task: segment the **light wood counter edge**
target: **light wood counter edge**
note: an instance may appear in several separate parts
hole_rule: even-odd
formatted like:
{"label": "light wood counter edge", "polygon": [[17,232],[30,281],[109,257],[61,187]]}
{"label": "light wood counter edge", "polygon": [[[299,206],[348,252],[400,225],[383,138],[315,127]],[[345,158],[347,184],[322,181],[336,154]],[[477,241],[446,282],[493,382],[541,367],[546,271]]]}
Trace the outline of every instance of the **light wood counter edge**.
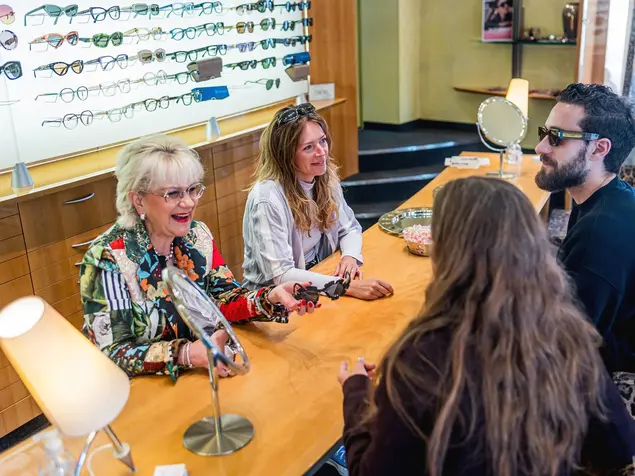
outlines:
{"label": "light wood counter edge", "polygon": [[[32,192],[19,196],[14,193],[10,186],[10,172],[0,174],[0,204],[9,204],[22,202],[70,188],[100,180],[114,172],[117,155],[131,141],[79,155],[28,166],[36,187]],[[193,149],[202,150],[222,144],[248,134],[263,130],[270,122],[275,112],[285,105],[294,103],[288,100],[247,113],[218,120],[223,135],[213,143],[205,139],[206,125],[200,125],[168,133],[184,141]],[[312,101],[317,110],[324,110],[346,102],[347,98],[337,98],[333,100]]]}

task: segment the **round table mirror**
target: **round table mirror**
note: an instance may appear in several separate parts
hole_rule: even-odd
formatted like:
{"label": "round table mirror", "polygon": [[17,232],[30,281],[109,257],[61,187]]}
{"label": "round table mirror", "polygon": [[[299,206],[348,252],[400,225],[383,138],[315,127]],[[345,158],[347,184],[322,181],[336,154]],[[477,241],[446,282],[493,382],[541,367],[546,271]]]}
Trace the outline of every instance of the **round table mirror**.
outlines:
{"label": "round table mirror", "polygon": [[[505,149],[523,140],[527,131],[528,121],[521,110],[512,102],[504,98],[496,97],[486,99],[479,107],[477,124],[479,133],[485,145],[492,150],[500,153],[500,161],[499,172],[491,174],[504,178],[512,178],[516,175],[503,173],[503,165]],[[491,146],[489,143],[502,147],[498,148]]]}
{"label": "round table mirror", "polygon": [[[184,445],[194,453],[208,456],[230,454],[245,446],[253,437],[254,429],[250,421],[242,416],[233,414],[221,414],[218,390],[218,377],[214,368],[219,362],[237,374],[246,374],[250,368],[248,357],[233,329],[212,299],[180,269],[170,266],[163,270],[162,275],[179,314],[194,334],[206,346],[208,357],[208,370],[212,391],[214,415],[197,421],[186,430],[184,437]],[[211,335],[220,323],[229,335],[236,355],[240,360],[239,364],[234,361],[233,355],[228,355],[212,341]]]}

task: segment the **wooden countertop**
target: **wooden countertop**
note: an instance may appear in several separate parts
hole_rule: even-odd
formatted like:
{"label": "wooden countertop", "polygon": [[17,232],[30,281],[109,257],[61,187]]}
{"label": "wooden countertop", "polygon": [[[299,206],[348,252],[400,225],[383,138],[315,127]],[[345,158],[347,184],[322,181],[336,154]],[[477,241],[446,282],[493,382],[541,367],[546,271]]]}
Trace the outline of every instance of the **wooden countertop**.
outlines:
{"label": "wooden countertop", "polygon": [[[0,173],[0,204],[19,201],[27,200],[68,188],[101,179],[105,175],[113,173],[117,155],[125,145],[131,141],[115,145],[97,149],[71,157],[55,160],[51,160],[28,166],[36,187],[31,193],[17,197],[13,192],[10,185],[11,171]],[[262,130],[269,124],[275,113],[282,107],[289,104],[293,104],[293,101],[284,101],[271,106],[247,113],[219,120],[222,136],[214,142],[206,141],[206,124],[192,127],[169,133],[185,142],[192,148],[199,149],[224,143],[246,134]],[[344,97],[333,100],[323,100],[311,102],[319,110],[323,110],[345,102]]]}
{"label": "wooden countertop", "polygon": [[[133,379],[129,403],[112,426],[121,440],[130,444],[139,475],[152,475],[156,465],[185,463],[190,475],[299,475],[310,469],[342,436],[342,395],[336,376],[340,361],[364,356],[368,361],[377,362],[409,321],[417,315],[424,301],[424,291],[431,277],[430,259],[409,254],[402,239],[383,233],[376,224],[364,233],[364,276],[384,278],[394,286],[395,296],[371,303],[346,297],[332,303],[325,299],[319,312],[301,317],[294,315],[288,325],[257,323],[235,327],[251,361],[253,370],[246,376],[223,380],[219,383],[222,413],[237,413],[248,417],[255,426],[255,437],[246,447],[231,455],[220,457],[200,457],[183,448],[182,435],[190,424],[211,414],[210,386],[205,372],[201,370],[183,375],[175,385],[168,377],[149,376]],[[431,206],[433,188],[454,179],[496,170],[498,154],[467,153],[491,158],[492,165],[489,169],[469,170],[447,169],[402,206]],[[522,173],[514,182],[528,195],[538,213],[548,201],[549,194],[538,189],[533,178],[541,165],[530,156],[525,156]],[[93,457],[93,468],[98,468],[96,474],[129,475],[122,464],[112,458],[110,451],[103,451]],[[339,257],[336,253],[316,268],[323,273],[332,273]],[[68,444],[74,454],[79,454],[82,441],[74,440]],[[29,464],[21,469],[22,476],[35,466]],[[101,434],[95,448],[106,439]]]}

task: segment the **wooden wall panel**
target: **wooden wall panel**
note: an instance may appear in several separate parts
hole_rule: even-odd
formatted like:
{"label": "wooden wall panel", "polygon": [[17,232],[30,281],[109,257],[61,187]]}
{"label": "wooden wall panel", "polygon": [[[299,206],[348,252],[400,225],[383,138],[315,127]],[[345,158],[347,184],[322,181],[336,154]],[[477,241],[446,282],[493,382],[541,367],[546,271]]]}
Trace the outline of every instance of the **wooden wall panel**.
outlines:
{"label": "wooden wall panel", "polygon": [[30,275],[27,275],[4,284],[0,285],[0,309],[20,297],[34,294],[33,293],[32,285]]}
{"label": "wooden wall panel", "polygon": [[211,231],[214,238],[218,236],[219,231],[218,220],[218,215],[217,206],[216,202],[212,202],[201,206],[196,207],[194,219],[205,223]]}
{"label": "wooden wall panel", "polygon": [[17,204],[13,203],[9,204],[10,203],[0,203],[0,218],[4,218],[13,215],[17,215],[18,213],[18,208]]}
{"label": "wooden wall panel", "polygon": [[20,235],[22,234],[22,230],[19,215],[15,215],[1,219],[0,220],[0,240],[3,240]]}
{"label": "wooden wall panel", "polygon": [[255,168],[255,162],[252,157],[236,162],[220,168],[216,169],[215,178],[217,199],[237,192],[246,188],[252,179]]}
{"label": "wooden wall panel", "polygon": [[15,237],[0,241],[0,263],[8,261],[16,258],[25,254],[26,252],[24,240],[22,235],[20,235]]}
{"label": "wooden wall panel", "polygon": [[[105,224],[113,222],[116,218],[115,198],[116,186],[115,178],[111,178],[59,192],[51,195],[28,201],[19,204],[26,245],[29,251],[57,242]],[[68,203],[72,201],[77,201],[77,203]]]}
{"label": "wooden wall panel", "polygon": [[332,153],[340,165],[340,175],[345,178],[358,172],[357,91],[357,49],[356,45],[357,23],[356,0],[321,0],[313,2],[311,14],[314,18],[314,27],[309,28],[314,40],[310,45],[311,55],[311,84],[335,83],[336,96],[346,98],[346,102],[339,107],[331,109],[327,115],[334,142]]}
{"label": "wooden wall panel", "polygon": [[5,262],[0,263],[0,284],[3,284],[7,282],[29,274],[28,260],[25,254],[21,256]]}

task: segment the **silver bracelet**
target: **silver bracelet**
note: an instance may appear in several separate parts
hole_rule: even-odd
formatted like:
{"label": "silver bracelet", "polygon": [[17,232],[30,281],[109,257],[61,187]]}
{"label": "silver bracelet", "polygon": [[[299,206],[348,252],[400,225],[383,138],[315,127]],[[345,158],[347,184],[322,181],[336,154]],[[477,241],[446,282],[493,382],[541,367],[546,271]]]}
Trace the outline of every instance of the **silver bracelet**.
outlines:
{"label": "silver bracelet", "polygon": [[185,355],[186,359],[186,365],[188,368],[192,368],[193,367],[191,363],[190,356],[190,348],[191,342],[188,342],[186,345]]}

